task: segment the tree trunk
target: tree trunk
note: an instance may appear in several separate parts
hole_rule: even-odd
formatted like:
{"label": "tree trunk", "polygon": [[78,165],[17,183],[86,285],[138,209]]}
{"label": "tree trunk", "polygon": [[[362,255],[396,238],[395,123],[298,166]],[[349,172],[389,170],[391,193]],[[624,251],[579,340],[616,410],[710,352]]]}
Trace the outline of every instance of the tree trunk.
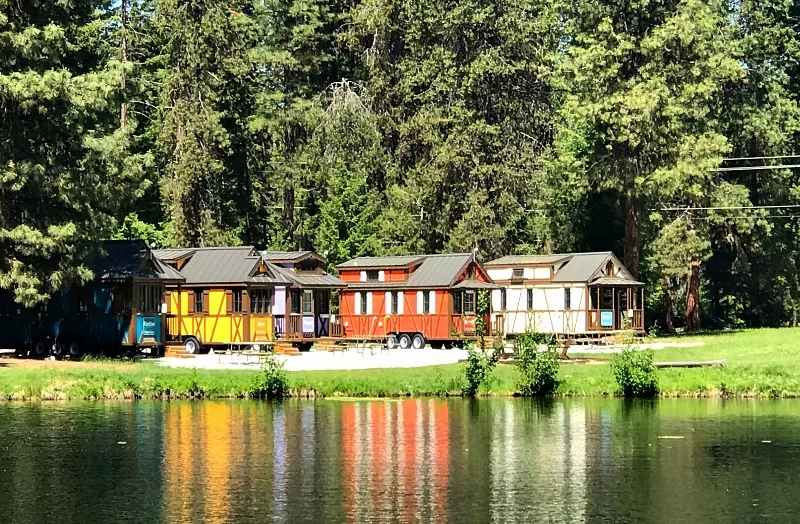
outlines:
{"label": "tree trunk", "polygon": [[687,283],[686,312],[686,327],[687,331],[698,331],[700,328],[700,307],[699,303],[700,293],[699,287],[700,283],[700,259],[695,257],[690,261],[690,272],[689,279]]}
{"label": "tree trunk", "polygon": [[663,331],[667,333],[674,333],[674,323],[673,312],[674,306],[670,286],[669,277],[663,275],[662,282],[662,289],[664,310],[663,321]]}
{"label": "tree trunk", "polygon": [[126,88],[126,75],[124,67],[127,61],[127,4],[128,0],[121,0],[120,8],[121,38],[121,61],[123,65],[123,68],[121,76],[121,88],[123,100],[121,105],[120,120],[121,128],[125,128],[127,120]]}
{"label": "tree trunk", "polygon": [[625,229],[624,252],[624,264],[627,270],[632,274],[633,278],[638,278],[639,263],[640,255],[640,201],[634,196],[628,196],[626,203],[626,218]]}

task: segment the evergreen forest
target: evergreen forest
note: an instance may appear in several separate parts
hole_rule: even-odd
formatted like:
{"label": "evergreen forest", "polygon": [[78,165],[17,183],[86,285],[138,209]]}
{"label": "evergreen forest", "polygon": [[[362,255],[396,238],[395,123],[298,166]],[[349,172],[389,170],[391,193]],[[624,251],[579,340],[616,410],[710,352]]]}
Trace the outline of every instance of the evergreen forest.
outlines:
{"label": "evergreen forest", "polygon": [[796,325],[800,298],[800,157],[800,3],[787,0],[0,0],[0,285],[20,303],[35,306],[55,290],[92,277],[81,261],[93,239],[141,239],[156,247],[252,245],[265,249],[315,249],[333,266],[355,256],[474,251],[482,262],[504,255],[612,250],[646,286],[648,325],[700,327]]}

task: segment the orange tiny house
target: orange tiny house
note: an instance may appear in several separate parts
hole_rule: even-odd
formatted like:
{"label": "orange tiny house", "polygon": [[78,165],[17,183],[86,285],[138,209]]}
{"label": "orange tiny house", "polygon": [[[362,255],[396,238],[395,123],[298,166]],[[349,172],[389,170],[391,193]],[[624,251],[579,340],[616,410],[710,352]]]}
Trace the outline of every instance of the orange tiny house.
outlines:
{"label": "orange tiny house", "polygon": [[460,254],[423,255],[355,258],[338,266],[340,278],[348,284],[340,299],[340,316],[345,338],[386,340],[388,346],[423,348],[428,341],[435,348],[458,345],[465,339],[475,339],[478,335],[478,326],[482,321],[487,327],[487,337],[496,332],[490,324],[491,306],[489,299],[483,305],[485,310],[481,312],[481,292],[498,288],[471,253]]}

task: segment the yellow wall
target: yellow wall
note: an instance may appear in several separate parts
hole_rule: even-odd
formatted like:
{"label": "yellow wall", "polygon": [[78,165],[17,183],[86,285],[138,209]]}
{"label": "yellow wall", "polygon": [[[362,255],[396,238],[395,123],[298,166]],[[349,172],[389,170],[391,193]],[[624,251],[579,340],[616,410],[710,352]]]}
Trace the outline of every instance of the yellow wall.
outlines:
{"label": "yellow wall", "polygon": [[[188,336],[195,336],[204,344],[225,344],[233,342],[258,342],[273,341],[274,337],[273,319],[271,315],[227,314],[226,289],[209,289],[209,314],[189,314],[189,293],[185,289],[178,294],[177,290],[172,290],[170,298],[170,317],[168,327],[170,335],[180,338]],[[250,335],[247,341],[244,337],[244,331],[245,321],[250,323]],[[176,316],[180,309],[180,323]]]}

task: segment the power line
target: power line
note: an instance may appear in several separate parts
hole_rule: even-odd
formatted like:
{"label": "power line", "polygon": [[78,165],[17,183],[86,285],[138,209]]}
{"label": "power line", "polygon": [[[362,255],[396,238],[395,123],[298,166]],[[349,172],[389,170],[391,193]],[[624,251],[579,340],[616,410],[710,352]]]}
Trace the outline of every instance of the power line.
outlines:
{"label": "power line", "polygon": [[753,160],[766,160],[779,159],[796,158],[800,158],[800,155],[782,155],[780,156],[772,156],[750,157],[743,157],[723,158],[724,162],[738,161]]}
{"label": "power line", "polygon": [[771,209],[794,208],[800,208],[800,204],[786,204],[782,205],[772,205],[750,206],[720,206],[698,207],[676,207],[654,208],[649,209],[649,211],[684,211],[707,210],[748,210]]}
{"label": "power line", "polygon": [[688,219],[693,220],[698,220],[709,221],[718,219],[722,218],[727,219],[748,218],[752,219],[773,218],[800,218],[800,215],[768,215],[760,216],[746,215],[734,216],[730,215],[722,217],[688,217]]}
{"label": "power line", "polygon": [[726,172],[743,171],[766,170],[792,169],[796,168],[800,168],[800,164],[780,164],[782,165],[766,166],[746,166],[728,167],[714,168],[710,170],[713,172]]}

